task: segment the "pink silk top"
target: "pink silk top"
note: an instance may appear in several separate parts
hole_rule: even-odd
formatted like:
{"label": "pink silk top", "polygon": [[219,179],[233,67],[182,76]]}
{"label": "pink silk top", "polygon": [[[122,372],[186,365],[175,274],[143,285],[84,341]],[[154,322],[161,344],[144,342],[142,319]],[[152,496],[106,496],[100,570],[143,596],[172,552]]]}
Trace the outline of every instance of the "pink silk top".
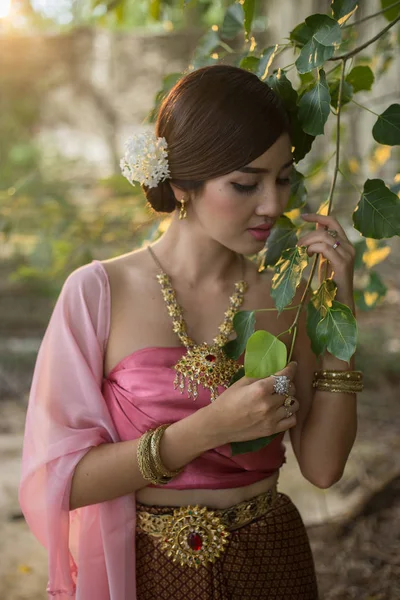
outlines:
{"label": "pink silk top", "polygon": [[[69,511],[69,500],[72,478],[76,465],[93,446],[138,438],[144,431],[158,424],[180,420],[210,402],[209,392],[203,389],[195,402],[173,388],[175,372],[172,368],[184,351],[183,347],[147,348],[132,353],[114,367],[107,378],[103,378],[103,364],[110,324],[110,288],[106,271],[100,262],[94,261],[74,271],[67,279],[56,304],[39,351],[33,377],[26,420],[19,499],[22,511],[32,532],[48,551],[49,570],[48,595],[59,600],[136,600],[135,545],[136,507],[134,494]],[[219,489],[247,485],[271,475],[285,460],[281,434],[266,448],[256,452],[232,457],[229,444],[205,453],[186,466],[182,474],[167,486],[175,489],[204,488]]]}

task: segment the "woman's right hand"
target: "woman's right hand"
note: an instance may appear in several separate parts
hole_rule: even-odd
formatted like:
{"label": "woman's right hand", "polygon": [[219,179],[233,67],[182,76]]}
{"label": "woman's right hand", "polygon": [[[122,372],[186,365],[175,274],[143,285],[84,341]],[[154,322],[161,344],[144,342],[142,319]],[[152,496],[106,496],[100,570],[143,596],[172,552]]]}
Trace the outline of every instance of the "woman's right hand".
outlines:
{"label": "woman's right hand", "polygon": [[[286,396],[274,393],[275,378],[271,376],[263,379],[252,379],[243,377],[221,394],[209,407],[212,412],[211,422],[217,438],[221,440],[221,444],[251,440],[285,431],[296,425],[296,413],[300,407],[296,398],[289,408],[293,415],[287,418],[287,409],[283,404]],[[276,373],[276,375],[286,375],[292,381],[296,373],[297,363],[292,361],[283,370]],[[289,389],[290,396],[294,396],[296,391],[292,382]]]}

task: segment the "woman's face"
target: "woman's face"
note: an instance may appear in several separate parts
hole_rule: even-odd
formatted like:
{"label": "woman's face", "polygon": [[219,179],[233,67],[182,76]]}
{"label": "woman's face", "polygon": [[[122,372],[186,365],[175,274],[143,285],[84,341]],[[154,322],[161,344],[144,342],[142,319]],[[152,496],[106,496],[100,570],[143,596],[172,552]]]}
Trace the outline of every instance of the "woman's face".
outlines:
{"label": "woman's face", "polygon": [[190,208],[197,222],[207,233],[212,238],[233,251],[247,255],[255,254],[263,248],[269,235],[269,229],[284,212],[288,202],[290,193],[290,177],[293,167],[290,137],[284,133],[266,152],[238,171],[207,181],[202,192],[191,204]]}

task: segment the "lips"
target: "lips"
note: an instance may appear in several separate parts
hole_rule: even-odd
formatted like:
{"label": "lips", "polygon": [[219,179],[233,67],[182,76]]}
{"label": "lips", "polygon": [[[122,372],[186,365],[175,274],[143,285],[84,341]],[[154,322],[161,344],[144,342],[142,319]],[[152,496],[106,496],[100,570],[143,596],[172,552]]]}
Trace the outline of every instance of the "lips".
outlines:
{"label": "lips", "polygon": [[251,235],[259,241],[266,241],[270,234],[270,231],[273,225],[269,225],[265,224],[260,226],[252,228],[249,228],[248,231]]}

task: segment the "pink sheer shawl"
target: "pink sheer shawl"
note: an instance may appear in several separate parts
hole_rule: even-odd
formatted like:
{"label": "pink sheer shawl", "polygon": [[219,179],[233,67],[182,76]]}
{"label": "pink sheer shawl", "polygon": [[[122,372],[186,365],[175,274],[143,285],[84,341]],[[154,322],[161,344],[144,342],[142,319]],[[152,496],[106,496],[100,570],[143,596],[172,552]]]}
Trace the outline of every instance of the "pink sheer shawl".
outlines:
{"label": "pink sheer shawl", "polygon": [[104,344],[108,336],[109,304],[108,281],[100,266],[94,262],[74,271],[66,281],[56,304],[39,351],[33,378],[26,420],[19,499],[21,508],[32,532],[48,551],[49,569],[48,595],[59,600],[136,600],[135,551],[135,494],[118,498],[114,500],[69,511],[69,499],[72,476],[76,465],[90,448],[106,442],[118,442],[119,438],[101,392],[103,369]]}
{"label": "pink sheer shawl", "polygon": [[[114,368],[107,379],[103,381],[103,356],[109,333],[110,291],[107,275],[101,263],[94,261],[71,273],[66,281],[58,299],[40,348],[33,377],[26,421],[19,500],[28,525],[36,537],[47,548],[49,560],[48,594],[60,600],[136,600],[135,546],[136,507],[134,494],[69,512],[69,497],[72,478],[76,465],[89,449],[100,444],[139,437],[143,431],[160,421],[160,399],[166,399],[166,390],[172,390],[168,399],[168,419],[172,422],[195,410],[176,393],[173,397],[173,372],[164,365],[167,354],[172,361],[182,349],[169,349],[152,355],[151,365],[146,357],[150,348],[127,357]],[[171,487],[183,488],[198,487],[233,487],[248,484],[267,476],[279,468],[284,460],[284,448],[281,435],[268,448],[250,455],[230,457],[229,446],[224,446],[200,457],[190,465]]]}

